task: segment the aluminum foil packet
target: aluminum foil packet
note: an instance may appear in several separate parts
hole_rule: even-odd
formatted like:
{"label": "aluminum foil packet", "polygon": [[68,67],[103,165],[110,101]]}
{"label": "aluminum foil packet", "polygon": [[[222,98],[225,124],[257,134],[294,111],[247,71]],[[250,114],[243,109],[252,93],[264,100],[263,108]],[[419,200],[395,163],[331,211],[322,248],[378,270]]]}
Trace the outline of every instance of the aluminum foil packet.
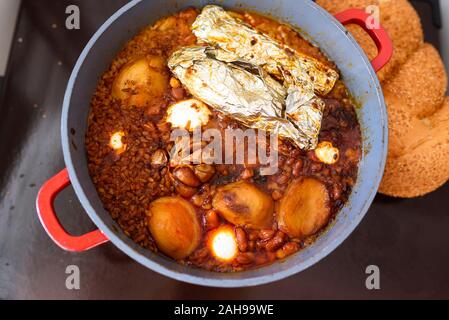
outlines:
{"label": "aluminum foil packet", "polygon": [[262,67],[270,74],[285,81],[287,86],[293,85],[301,87],[305,90],[313,91],[318,94],[326,95],[331,91],[339,77],[339,73],[335,70],[317,60],[312,57],[302,54],[286,46],[282,45],[268,36],[263,34],[244,22],[238,19],[233,17],[220,6],[210,5],[205,7],[192,26],[192,30],[198,39],[212,46],[221,48],[230,54],[234,54],[238,58]]}
{"label": "aluminum foil packet", "polygon": [[194,97],[204,102],[218,111],[230,116],[248,127],[267,131],[292,140],[299,148],[307,150],[316,148],[321,127],[321,122],[324,103],[306,88],[292,86],[287,88],[274,79],[261,67],[239,59],[228,52],[217,48],[198,46],[184,48],[174,53],[167,63],[170,69]]}

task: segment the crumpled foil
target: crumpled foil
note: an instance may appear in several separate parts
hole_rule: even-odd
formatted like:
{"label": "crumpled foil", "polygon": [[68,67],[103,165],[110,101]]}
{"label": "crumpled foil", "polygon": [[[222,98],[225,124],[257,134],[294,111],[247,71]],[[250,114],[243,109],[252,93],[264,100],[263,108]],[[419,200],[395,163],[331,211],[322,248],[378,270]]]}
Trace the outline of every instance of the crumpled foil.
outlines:
{"label": "crumpled foil", "polygon": [[288,47],[281,44],[269,37],[259,32],[244,22],[233,17],[220,6],[210,5],[205,7],[192,26],[192,30],[198,39],[214,47],[218,47],[235,56],[234,60],[241,59],[255,65],[261,66],[270,74],[285,81],[287,86],[294,85],[301,87],[305,90],[312,90],[318,94],[326,95],[331,91],[339,77],[339,73],[335,70],[317,60],[312,57],[299,53]]}
{"label": "crumpled foil", "polygon": [[299,86],[292,86],[287,89],[273,78],[261,67],[238,59],[234,60],[235,56],[223,50],[210,47],[196,46],[198,47],[187,47],[175,52],[169,60],[168,65],[173,73],[189,91],[193,96],[209,105],[218,111],[230,116],[248,127],[267,131],[292,140],[299,148],[307,150],[316,148],[321,127],[321,122],[324,102],[307,89]]}

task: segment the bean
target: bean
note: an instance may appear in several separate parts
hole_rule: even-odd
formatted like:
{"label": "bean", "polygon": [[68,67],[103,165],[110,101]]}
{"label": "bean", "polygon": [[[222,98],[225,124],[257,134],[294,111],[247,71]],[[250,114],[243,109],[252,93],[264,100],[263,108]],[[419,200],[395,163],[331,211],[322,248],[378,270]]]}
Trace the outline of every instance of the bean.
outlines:
{"label": "bean", "polygon": [[323,165],[320,163],[313,163],[311,166],[311,171],[315,173],[316,173],[320,172],[323,168]]}
{"label": "bean", "polygon": [[255,257],[254,253],[249,252],[247,253],[243,253],[237,256],[236,261],[238,264],[245,265],[253,263],[255,259]]}
{"label": "bean", "polygon": [[307,156],[310,159],[316,162],[319,162],[320,161],[316,155],[315,150],[311,150],[313,151],[308,151]]}
{"label": "bean", "polygon": [[292,167],[290,166],[284,166],[283,168],[284,174],[287,174],[285,175],[290,176],[292,172]]}
{"label": "bean", "polygon": [[257,255],[255,259],[255,264],[258,266],[266,264],[268,261],[267,256],[263,255]]}
{"label": "bean", "polygon": [[184,184],[190,187],[198,187],[201,185],[201,181],[199,179],[189,167],[179,167],[173,172],[174,177]]}
{"label": "bean", "polygon": [[189,198],[196,194],[197,190],[197,189],[186,185],[181,182],[177,180],[175,180],[174,185],[176,190],[178,194],[185,198]]}
{"label": "bean", "polygon": [[206,247],[195,252],[192,257],[195,260],[199,261],[203,260],[208,257],[209,253],[209,251]]}
{"label": "bean", "polygon": [[220,223],[220,220],[218,214],[213,210],[209,210],[205,215],[205,221],[206,229],[211,230],[216,228],[219,227]]}
{"label": "bean", "polygon": [[289,158],[286,163],[288,166],[292,166],[295,162],[297,160],[294,158]]}
{"label": "bean", "polygon": [[276,232],[273,230],[269,229],[265,229],[265,230],[260,231],[259,236],[260,239],[264,240],[268,240],[273,238]]}
{"label": "bean", "polygon": [[298,159],[296,163],[295,163],[293,168],[293,172],[292,172],[295,177],[299,177],[301,175],[303,167],[303,161],[300,159]]}
{"label": "bean", "polygon": [[204,201],[205,200],[203,196],[199,194],[197,194],[193,196],[191,200],[194,205],[198,207],[201,207],[203,205]]}
{"label": "bean", "polygon": [[215,175],[216,171],[214,166],[205,164],[202,164],[195,167],[195,174],[203,183],[207,182]]}
{"label": "bean", "polygon": [[278,160],[278,166],[281,167],[285,164],[286,160],[285,157],[281,156],[280,156]]}
{"label": "bean", "polygon": [[248,244],[248,251],[254,251],[256,248],[256,242],[254,241],[249,241]]}
{"label": "bean", "polygon": [[259,237],[259,236],[258,232],[254,231],[253,231],[249,233],[249,240],[253,241],[258,239]]}
{"label": "bean", "polygon": [[276,261],[277,255],[276,257],[276,253],[272,252],[268,252],[267,255],[268,260],[270,263]]}
{"label": "bean", "polygon": [[278,233],[275,237],[266,243],[266,250],[269,251],[273,252],[280,248],[284,243],[284,236]]}
{"label": "bean", "polygon": [[236,228],[235,230],[237,242],[239,249],[242,252],[246,252],[248,248],[248,244],[246,232],[241,228]]}
{"label": "bean", "polygon": [[256,249],[261,250],[266,250],[266,247],[267,241],[257,241],[256,244]]}
{"label": "bean", "polygon": [[298,244],[294,242],[291,242],[286,244],[281,248],[276,253],[277,258],[281,260],[286,258],[291,255],[295,253],[299,250],[299,246]]}
{"label": "bean", "polygon": [[285,185],[289,181],[289,177],[288,175],[284,173],[285,174],[280,175],[277,179],[277,183],[281,185]]}
{"label": "bean", "polygon": [[295,149],[292,153],[291,155],[293,158],[297,158],[300,154],[301,152],[299,149]]}
{"label": "bean", "polygon": [[287,237],[287,236],[284,232],[280,231],[277,232],[277,236],[278,236],[285,240]]}
{"label": "bean", "polygon": [[176,100],[180,100],[184,99],[185,95],[185,92],[183,88],[179,87],[180,88],[172,88],[172,95]]}
{"label": "bean", "polygon": [[283,196],[283,194],[278,190],[276,190],[272,192],[272,196],[273,200],[277,201],[281,199]]}

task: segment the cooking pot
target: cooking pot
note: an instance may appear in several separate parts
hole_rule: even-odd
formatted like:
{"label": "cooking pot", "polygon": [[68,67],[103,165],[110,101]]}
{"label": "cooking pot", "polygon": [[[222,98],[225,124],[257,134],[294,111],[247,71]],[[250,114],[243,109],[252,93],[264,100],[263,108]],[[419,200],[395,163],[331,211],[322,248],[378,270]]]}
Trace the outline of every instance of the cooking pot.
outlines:
{"label": "cooking pot", "polygon": [[[369,15],[362,10],[352,9],[334,17],[310,0],[288,0],[277,2],[270,0],[218,1],[219,5],[229,8],[247,8],[273,16],[298,27],[305,37],[320,47],[339,67],[346,85],[360,105],[357,111],[363,134],[363,156],[361,160],[357,182],[347,204],[341,211],[332,225],[314,244],[286,260],[259,269],[238,273],[220,274],[181,265],[161,255],[156,254],[139,246],[126,236],[104,208],[88,172],[85,141],[90,102],[100,77],[125,43],[144,27],[155,22],[160,18],[174,13],[185,7],[192,6],[201,7],[214,1],[199,1],[135,0],[124,6],[103,24],[86,46],[74,68],[65,95],[62,118],[62,142],[65,161],[67,168],[45,183],[37,197],[37,208],[40,221],[53,241],[65,250],[79,252],[88,250],[109,241],[133,259],[150,269],[177,280],[200,285],[216,287],[243,287],[265,284],[285,278],[304,270],[325,257],[344,241],[361,221],[373,200],[381,180],[386,159],[388,134],[386,109],[380,85],[375,72],[379,70],[389,61],[393,50],[391,41],[383,28],[371,29],[366,24]],[[71,183],[87,214],[100,230],[80,236],[72,236],[65,231],[58,220],[53,207],[54,200],[58,193]],[[379,50],[378,56],[370,63],[365,54],[343,25],[349,23],[357,23],[372,37]]]}

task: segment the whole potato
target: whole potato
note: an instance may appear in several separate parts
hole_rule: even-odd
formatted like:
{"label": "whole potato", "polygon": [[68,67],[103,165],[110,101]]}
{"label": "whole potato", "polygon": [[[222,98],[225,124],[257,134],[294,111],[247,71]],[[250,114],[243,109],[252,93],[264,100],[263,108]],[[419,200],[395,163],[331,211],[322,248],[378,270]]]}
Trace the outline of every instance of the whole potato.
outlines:
{"label": "whole potato", "polygon": [[236,183],[230,184],[220,188],[213,199],[213,208],[220,213],[223,218],[235,225],[239,226],[243,226],[256,229],[260,229],[271,228],[273,220],[274,204],[272,198],[259,189],[254,185],[248,182],[242,181]]}
{"label": "whole potato", "polygon": [[153,98],[162,96],[168,87],[169,85],[169,77],[165,61],[162,57],[154,56],[150,55],[130,62],[124,65],[115,79],[112,88],[112,95],[115,99],[119,99],[132,106],[142,107],[147,105]]}
{"label": "whole potato", "polygon": [[289,186],[283,198],[280,200],[278,208],[278,227],[292,238],[304,239],[315,234],[327,224],[330,218],[331,212],[329,203],[330,199],[326,186],[321,182],[312,178],[306,178],[293,181]]}
{"label": "whole potato", "polygon": [[151,203],[148,213],[148,225],[151,233],[158,247],[164,254],[177,260],[183,259],[189,256],[199,246],[201,239],[201,229],[200,222],[196,214],[194,207],[187,201],[179,197],[165,197],[157,200]]}

